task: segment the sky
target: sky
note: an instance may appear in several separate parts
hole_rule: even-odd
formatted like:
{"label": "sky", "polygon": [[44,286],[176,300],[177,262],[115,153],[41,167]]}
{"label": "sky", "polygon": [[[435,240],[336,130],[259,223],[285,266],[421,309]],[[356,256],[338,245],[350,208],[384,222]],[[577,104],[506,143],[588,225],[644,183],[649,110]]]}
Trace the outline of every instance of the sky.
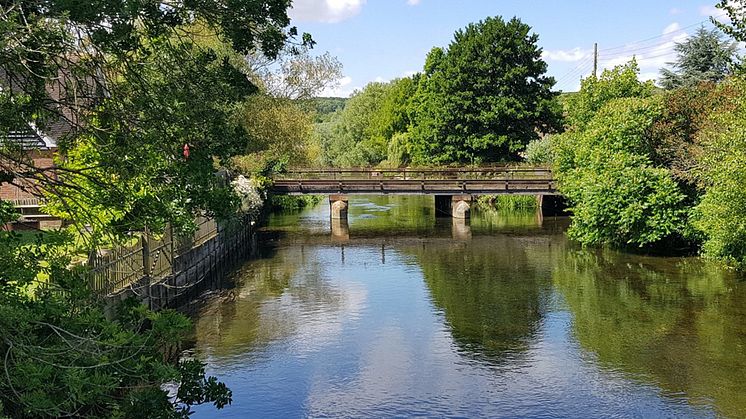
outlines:
{"label": "sky", "polygon": [[543,57],[548,64],[548,74],[557,79],[556,90],[577,91],[581,77],[591,74],[593,43],[599,43],[599,68],[610,68],[636,57],[641,69],[641,78],[646,80],[658,77],[659,69],[675,59],[674,44],[684,40],[703,24],[710,27],[709,16],[724,20],[722,11],[714,7],[716,0],[533,0],[294,0],[290,14],[293,24],[302,32],[310,32],[317,44],[315,48],[317,53],[329,52],[342,62],[344,76],[336,87],[328,89],[321,96],[345,96],[373,81],[386,81],[421,71],[427,53],[434,47],[448,47],[455,31],[489,16],[518,17],[539,35],[538,45],[543,49]]}

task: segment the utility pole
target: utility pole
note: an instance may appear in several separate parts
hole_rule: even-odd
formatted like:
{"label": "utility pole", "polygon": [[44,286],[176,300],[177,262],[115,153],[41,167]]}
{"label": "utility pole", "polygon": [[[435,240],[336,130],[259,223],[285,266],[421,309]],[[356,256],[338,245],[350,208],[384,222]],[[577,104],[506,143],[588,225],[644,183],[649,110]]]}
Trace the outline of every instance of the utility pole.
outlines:
{"label": "utility pole", "polygon": [[593,71],[593,75],[594,79],[597,79],[598,59],[598,44],[594,42],[594,52]]}

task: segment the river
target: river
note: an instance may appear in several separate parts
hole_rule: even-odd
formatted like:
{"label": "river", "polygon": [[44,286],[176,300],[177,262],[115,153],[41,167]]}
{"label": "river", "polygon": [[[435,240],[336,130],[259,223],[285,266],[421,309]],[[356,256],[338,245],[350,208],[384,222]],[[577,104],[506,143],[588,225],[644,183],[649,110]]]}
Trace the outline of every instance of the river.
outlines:
{"label": "river", "polygon": [[730,272],[696,258],[673,258],[628,254],[605,249],[582,249],[565,238],[567,219],[473,211],[471,223],[435,218],[432,197],[352,197],[348,225],[330,226],[328,203],[298,213],[272,216],[260,237],[263,247],[216,291],[201,300],[194,311],[194,355],[207,362],[207,372],[225,382],[233,391],[233,404],[219,411],[210,406],[197,406],[195,417],[444,417],[746,417],[746,284]]}

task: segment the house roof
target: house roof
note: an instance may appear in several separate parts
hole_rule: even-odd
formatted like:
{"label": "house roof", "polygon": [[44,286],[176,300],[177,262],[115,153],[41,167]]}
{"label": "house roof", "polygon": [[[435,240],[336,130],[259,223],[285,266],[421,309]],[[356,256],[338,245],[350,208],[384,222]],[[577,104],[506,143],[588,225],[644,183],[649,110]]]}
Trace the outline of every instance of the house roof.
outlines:
{"label": "house roof", "polygon": [[70,129],[63,123],[57,123],[51,124],[42,130],[31,122],[26,129],[14,130],[9,131],[6,138],[0,138],[0,144],[6,141],[19,147],[24,150],[48,150],[57,149],[57,140],[69,133]]}

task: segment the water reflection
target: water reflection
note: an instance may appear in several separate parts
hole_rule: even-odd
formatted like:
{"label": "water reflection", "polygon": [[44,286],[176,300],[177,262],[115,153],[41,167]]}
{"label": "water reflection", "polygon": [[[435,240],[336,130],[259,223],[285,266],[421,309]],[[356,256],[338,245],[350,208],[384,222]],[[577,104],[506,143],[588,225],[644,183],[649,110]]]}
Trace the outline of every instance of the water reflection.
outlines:
{"label": "water reflection", "polygon": [[331,228],[331,236],[333,241],[338,242],[344,242],[349,240],[350,236],[348,220],[346,218],[342,219],[335,218],[330,220]]}
{"label": "water reflection", "polygon": [[484,355],[497,359],[503,357],[516,358],[529,347],[541,325],[541,321],[547,310],[551,283],[551,270],[542,262],[552,250],[551,243],[559,238],[549,236],[532,239],[518,236],[478,237],[468,243],[457,243],[444,241],[425,243],[419,246],[403,247],[403,251],[416,257],[435,305],[443,311],[456,341],[466,354],[478,357]]}
{"label": "water reflection", "polygon": [[624,371],[639,380],[653,383],[661,388],[671,397],[686,396],[690,403],[715,406],[719,414],[730,417],[746,417],[746,397],[743,392],[743,382],[746,365],[746,285],[735,280],[733,274],[696,260],[634,256],[608,251],[577,251],[564,254],[553,277],[556,287],[562,294],[573,316],[573,332],[582,346],[597,356],[596,360],[606,368]]}
{"label": "water reflection", "polygon": [[472,233],[469,219],[459,218],[452,218],[452,236],[454,240],[466,241],[472,239]]}
{"label": "water reflection", "polygon": [[196,354],[207,361],[209,372],[225,380],[234,392],[234,405],[222,412],[199,407],[197,417],[402,416],[647,417],[746,417],[746,400],[739,386],[746,373],[746,286],[724,270],[695,259],[654,258],[608,251],[585,251],[567,242],[563,233],[567,220],[535,215],[475,211],[467,224],[436,218],[428,198],[352,198],[349,223],[330,224],[327,204],[301,213],[275,216],[263,239],[266,245],[260,258],[247,263],[235,278],[235,285],[205,300],[196,316]]}

